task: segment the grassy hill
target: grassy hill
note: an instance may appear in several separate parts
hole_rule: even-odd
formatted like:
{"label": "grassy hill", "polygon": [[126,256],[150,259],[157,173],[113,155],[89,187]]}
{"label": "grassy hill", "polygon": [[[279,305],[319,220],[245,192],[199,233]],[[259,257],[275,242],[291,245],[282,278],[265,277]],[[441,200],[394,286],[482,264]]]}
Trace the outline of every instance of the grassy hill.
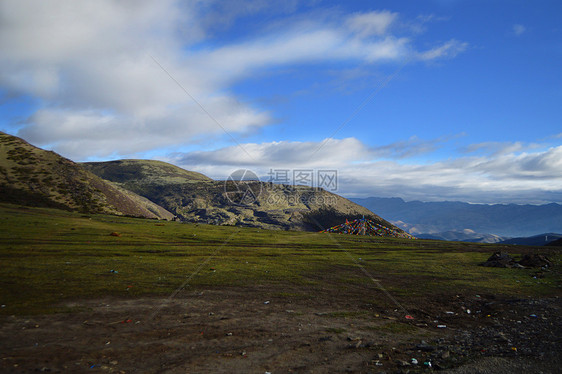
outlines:
{"label": "grassy hill", "polygon": [[278,185],[254,181],[247,184],[253,192],[252,198],[242,204],[237,203],[244,191],[238,193],[238,186],[232,181],[215,181],[201,174],[187,171],[172,165],[157,161],[135,160],[85,163],[84,167],[96,174],[149,199],[186,221],[212,224],[257,227],[272,229],[316,231],[345,222],[345,220],[365,216],[384,226],[389,227],[398,232],[404,237],[411,237],[406,233],[365,208],[340,196],[321,189],[299,186]]}
{"label": "grassy hill", "polygon": [[141,185],[156,185],[179,184],[203,181],[212,181],[212,179],[200,173],[185,170],[174,165],[160,161],[154,160],[116,160],[105,162],[91,162],[81,163],[82,166],[104,179],[119,183],[126,187],[135,188]]}
{"label": "grassy hill", "polygon": [[74,210],[86,213],[101,213],[137,216],[149,218],[157,218],[172,219],[174,215],[145,198],[124,189],[95,175],[73,162],[53,152],[43,150],[33,146],[21,139],[4,133],[0,133],[0,201],[23,205],[49,207],[70,210]]}

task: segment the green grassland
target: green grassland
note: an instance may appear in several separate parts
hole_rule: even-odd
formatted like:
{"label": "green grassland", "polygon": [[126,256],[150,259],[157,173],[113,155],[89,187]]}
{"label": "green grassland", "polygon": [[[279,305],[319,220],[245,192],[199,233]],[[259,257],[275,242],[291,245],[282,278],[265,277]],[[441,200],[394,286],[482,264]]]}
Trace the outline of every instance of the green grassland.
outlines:
{"label": "green grassland", "polygon": [[[555,248],[524,247],[339,235],[304,232],[273,231],[251,228],[191,224],[103,215],[87,215],[54,209],[22,207],[0,203],[0,302],[2,315],[43,313],[64,311],[61,301],[109,296],[132,298],[145,295],[168,295],[183,285],[187,288],[252,286],[263,285],[279,287],[277,294],[281,297],[313,298],[316,291],[337,292],[379,287],[360,268],[365,269],[382,286],[401,302],[434,296],[468,292],[525,296],[561,295],[560,250]],[[546,253],[556,265],[540,279],[533,278],[534,270],[488,268],[477,265],[498,249],[507,249],[511,255],[526,253]]]}

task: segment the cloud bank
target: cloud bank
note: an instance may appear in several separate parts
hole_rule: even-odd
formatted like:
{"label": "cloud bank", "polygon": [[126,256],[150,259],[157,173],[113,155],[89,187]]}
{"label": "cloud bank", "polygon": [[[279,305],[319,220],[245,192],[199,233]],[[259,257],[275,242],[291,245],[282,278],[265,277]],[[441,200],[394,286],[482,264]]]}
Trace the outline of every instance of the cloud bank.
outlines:
{"label": "cloud bank", "polygon": [[170,161],[187,169],[197,170],[219,179],[224,179],[232,172],[240,168],[248,168],[266,180],[271,170],[338,169],[338,193],[348,196],[359,197],[375,196],[390,197],[400,196],[408,200],[457,200],[481,203],[515,202],[526,203],[562,202],[562,146],[549,147],[545,144],[477,144],[466,150],[464,156],[440,161],[416,162],[411,158],[430,154],[446,144],[450,139],[421,140],[416,138],[380,147],[368,147],[356,138],[330,139],[317,151],[322,142],[277,142],[242,145],[252,157],[241,151],[238,146],[228,147],[214,151],[177,154]]}

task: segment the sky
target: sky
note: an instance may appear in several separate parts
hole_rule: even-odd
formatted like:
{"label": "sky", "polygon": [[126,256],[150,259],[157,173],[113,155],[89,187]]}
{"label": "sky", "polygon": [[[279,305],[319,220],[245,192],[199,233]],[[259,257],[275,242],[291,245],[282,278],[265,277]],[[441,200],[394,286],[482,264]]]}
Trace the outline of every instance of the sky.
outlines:
{"label": "sky", "polygon": [[558,0],[448,0],[358,1],[289,0],[278,2],[263,0],[234,1],[228,0],[147,1],[1,0],[0,5],[0,130],[76,161],[101,161],[126,158],[162,160],[222,180],[238,169],[249,169],[266,181],[293,183],[304,170],[313,178],[302,182],[322,187],[320,174],[329,172],[336,177],[329,190],[347,197],[379,196],[428,201],[457,200],[478,203],[562,203],[562,3]]}

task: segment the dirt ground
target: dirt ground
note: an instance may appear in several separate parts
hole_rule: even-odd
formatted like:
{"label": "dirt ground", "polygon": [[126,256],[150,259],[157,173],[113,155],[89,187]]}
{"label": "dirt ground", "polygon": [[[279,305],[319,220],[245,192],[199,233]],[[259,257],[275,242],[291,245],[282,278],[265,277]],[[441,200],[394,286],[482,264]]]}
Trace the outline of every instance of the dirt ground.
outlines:
{"label": "dirt ground", "polygon": [[459,295],[437,296],[432,300],[415,300],[404,306],[413,319],[405,318],[403,310],[390,302],[380,292],[369,296],[362,291],[341,293],[315,290],[306,298],[302,288],[264,286],[251,288],[187,289],[169,298],[155,297],[85,300],[65,304],[70,312],[28,317],[11,316],[0,319],[0,373],[42,372],[65,373],[97,372],[124,373],[397,373],[437,371],[455,373],[560,373],[562,346],[561,299],[502,299],[487,295]]}

